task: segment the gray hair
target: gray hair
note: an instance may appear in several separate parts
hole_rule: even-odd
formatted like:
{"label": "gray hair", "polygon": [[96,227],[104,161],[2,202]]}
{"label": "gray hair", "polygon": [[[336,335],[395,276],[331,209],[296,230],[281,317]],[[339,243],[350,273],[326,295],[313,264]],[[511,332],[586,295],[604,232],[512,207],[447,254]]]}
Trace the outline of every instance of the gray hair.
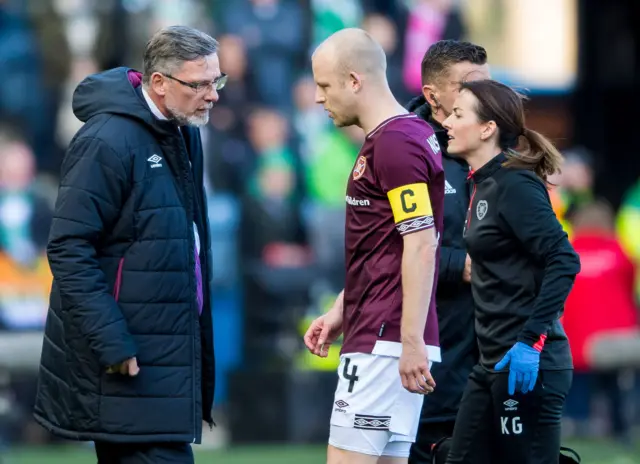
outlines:
{"label": "gray hair", "polygon": [[146,45],[143,61],[143,82],[148,85],[151,75],[155,72],[172,73],[177,71],[186,62],[197,60],[217,53],[219,46],[218,42],[208,34],[187,26],[171,26],[162,29],[155,33]]}

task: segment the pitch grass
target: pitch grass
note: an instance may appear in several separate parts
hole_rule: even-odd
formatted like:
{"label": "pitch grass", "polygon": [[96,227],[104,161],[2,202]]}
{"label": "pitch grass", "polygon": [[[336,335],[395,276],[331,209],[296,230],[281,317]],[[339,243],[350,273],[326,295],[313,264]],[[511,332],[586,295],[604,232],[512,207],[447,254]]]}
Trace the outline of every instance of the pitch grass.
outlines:
{"label": "pitch grass", "polygon": [[[281,446],[272,446],[238,447],[215,451],[199,451],[196,446],[196,464],[325,464],[325,446],[317,446],[279,445]],[[0,464],[87,464],[96,462],[91,449],[72,447],[56,447],[51,446],[40,449],[17,449],[5,454],[0,459]],[[640,464],[640,443],[636,443],[634,449],[626,449],[621,446],[605,441],[583,441],[565,443],[580,452],[583,464]]]}

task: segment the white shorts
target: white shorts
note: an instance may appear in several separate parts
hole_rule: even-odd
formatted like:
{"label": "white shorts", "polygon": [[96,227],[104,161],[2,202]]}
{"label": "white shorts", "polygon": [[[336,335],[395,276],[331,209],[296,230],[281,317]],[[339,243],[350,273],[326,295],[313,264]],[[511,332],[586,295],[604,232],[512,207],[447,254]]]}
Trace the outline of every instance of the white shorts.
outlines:
{"label": "white shorts", "polygon": [[[330,424],[329,444],[336,448],[373,456],[408,457],[412,443],[415,442],[424,395],[407,392],[402,385],[399,373],[399,358],[401,347],[400,343],[378,342],[372,354],[358,353],[341,355],[338,371],[338,381]],[[427,350],[431,364],[440,361],[440,351],[438,347],[428,346]]]}

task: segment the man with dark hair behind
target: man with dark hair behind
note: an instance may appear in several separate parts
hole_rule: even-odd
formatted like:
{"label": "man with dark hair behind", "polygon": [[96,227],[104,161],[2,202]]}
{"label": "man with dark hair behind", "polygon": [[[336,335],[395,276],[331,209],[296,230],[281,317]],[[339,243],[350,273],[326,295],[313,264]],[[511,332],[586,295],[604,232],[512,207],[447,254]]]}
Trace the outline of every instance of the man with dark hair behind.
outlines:
{"label": "man with dark hair behind", "polygon": [[[432,462],[432,446],[441,440],[452,435],[459,404],[469,373],[478,360],[478,355],[474,330],[474,306],[469,283],[471,266],[463,241],[463,229],[470,196],[470,191],[466,180],[470,169],[464,160],[451,156],[447,152],[447,135],[441,124],[450,114],[461,82],[466,80],[483,79],[489,77],[486,52],[484,48],[470,43],[443,39],[433,44],[425,54],[422,63],[422,94],[411,101],[408,108],[429,123],[434,129],[443,155],[442,161],[446,179],[445,186],[444,230],[442,236],[439,275],[436,297],[442,352],[442,364],[434,364],[433,371],[439,387],[424,400],[419,431],[416,440],[411,449],[409,464],[424,464]],[[446,460],[446,451],[442,453]]]}

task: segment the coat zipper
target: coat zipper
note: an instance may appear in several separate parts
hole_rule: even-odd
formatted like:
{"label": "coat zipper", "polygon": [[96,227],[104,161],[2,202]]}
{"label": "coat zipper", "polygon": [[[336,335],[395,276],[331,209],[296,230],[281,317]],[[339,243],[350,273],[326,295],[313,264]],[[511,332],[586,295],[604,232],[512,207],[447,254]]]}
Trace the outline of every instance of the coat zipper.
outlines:
{"label": "coat zipper", "polygon": [[[190,210],[191,214],[187,214],[188,230],[193,239],[192,244],[192,248],[189,252],[190,257],[189,262],[193,259],[193,264],[191,267],[193,272],[194,292],[194,296],[196,301],[195,308],[196,315],[198,314],[197,293],[197,276],[195,270],[196,262],[194,252],[198,252],[195,241],[194,227],[196,210],[195,205],[195,180],[187,152],[185,143],[183,138],[183,145],[185,149],[184,154],[187,161],[186,184],[187,189],[188,211]],[[196,406],[197,402],[195,397],[197,389],[196,380],[196,373],[198,368],[195,362],[196,346],[195,340],[196,336],[196,331],[200,330],[199,323],[195,323],[192,317],[192,354],[194,359],[192,375],[192,389],[194,396],[193,406],[194,430],[193,444],[197,439],[197,415]],[[191,195],[188,188],[191,187]]]}
{"label": "coat zipper", "polygon": [[[185,203],[185,209],[187,213],[187,233],[191,235],[194,239],[187,242],[195,247],[195,237],[193,233],[193,224],[195,216],[192,194],[189,193],[188,188],[195,185],[195,181],[190,164],[187,146],[184,136],[179,128],[173,137],[178,137],[178,143],[177,154],[175,144],[173,139],[168,140],[165,144],[167,152],[176,156],[177,160],[171,160],[171,156],[167,156],[167,160],[174,170],[180,196]],[[193,361],[192,366],[192,392],[196,393],[196,372],[197,368],[195,364],[196,345],[195,340],[196,330],[200,327],[195,318],[191,318],[192,344]],[[193,287],[194,303],[196,299],[197,285],[195,273],[195,262],[193,249],[190,249],[187,254],[187,262],[191,263],[191,270],[195,286]],[[198,425],[196,418],[197,414],[196,409],[196,400],[194,396],[192,405],[194,434],[192,443],[196,443]],[[191,307],[198,314],[197,303]]]}
{"label": "coat zipper", "polygon": [[124,257],[121,257],[119,261],[114,287],[114,290],[113,295],[116,302],[120,301],[119,300],[119,296],[122,280],[122,274],[124,261]]}
{"label": "coat zipper", "polygon": [[466,217],[464,228],[464,236],[465,236],[471,224],[471,214],[474,198],[476,193],[477,185],[473,180],[474,171],[470,171],[466,179],[473,182],[473,188]]}
{"label": "coat zipper", "polygon": [[[192,383],[192,389],[194,396],[193,402],[194,434],[193,443],[195,443],[197,438],[197,423],[196,419],[197,415],[196,406],[197,403],[196,398],[197,385],[196,384],[196,376],[197,368],[195,360],[196,349],[195,337],[196,339],[196,331],[199,330],[199,324],[195,324],[192,317],[192,350],[193,360]],[[195,211],[192,203],[191,208],[191,219],[188,214],[188,232],[193,236],[193,240],[191,243],[193,247],[189,252],[190,257],[189,262],[193,259],[193,265],[191,266],[195,285],[194,292],[193,292],[196,302],[194,309],[197,315],[198,311],[197,304],[197,277],[195,271],[196,262],[195,261],[194,250],[197,250],[195,242],[194,226],[193,225],[195,217]],[[187,186],[192,177],[189,173],[187,176]]]}

